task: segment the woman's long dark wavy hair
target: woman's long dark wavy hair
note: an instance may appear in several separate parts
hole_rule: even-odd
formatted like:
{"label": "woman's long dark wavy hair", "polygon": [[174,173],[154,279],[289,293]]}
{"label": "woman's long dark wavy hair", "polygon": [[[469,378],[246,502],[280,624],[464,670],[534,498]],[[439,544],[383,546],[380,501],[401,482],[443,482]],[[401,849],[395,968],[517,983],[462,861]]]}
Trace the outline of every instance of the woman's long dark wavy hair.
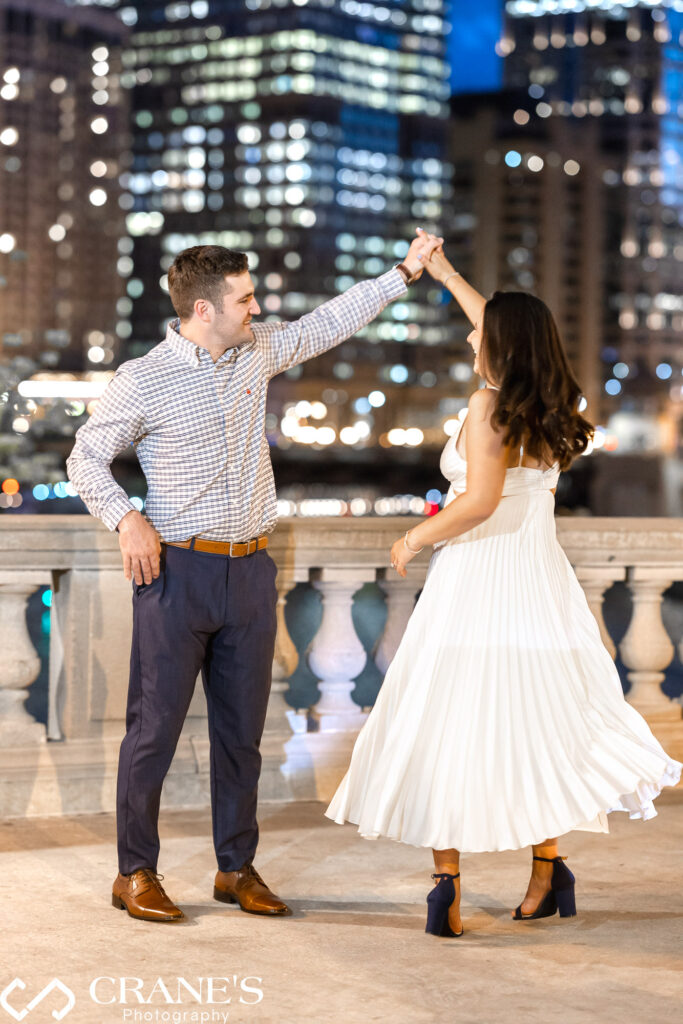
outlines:
{"label": "woman's long dark wavy hair", "polygon": [[525,292],[497,291],[485,305],[482,328],[482,343],[479,354],[480,371],[500,388],[492,417],[492,425],[505,430],[505,443],[517,448],[524,442],[526,453],[540,461],[545,461],[549,451],[564,472],[574,459],[585,451],[594,433],[594,426],[580,414],[578,407],[581,396],[581,390],[571,370],[552,314],[541,300]]}

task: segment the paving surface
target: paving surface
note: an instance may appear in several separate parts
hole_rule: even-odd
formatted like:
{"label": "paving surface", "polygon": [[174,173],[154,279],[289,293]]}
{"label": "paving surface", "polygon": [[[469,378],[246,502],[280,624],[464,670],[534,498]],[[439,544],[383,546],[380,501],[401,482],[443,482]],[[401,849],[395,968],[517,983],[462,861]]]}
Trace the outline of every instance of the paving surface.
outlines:
{"label": "paving surface", "polygon": [[[462,859],[464,938],[450,941],[424,935],[425,897],[430,885],[431,853],[385,840],[360,840],[353,826],[339,827],[323,817],[321,803],[264,805],[261,810],[261,842],[256,864],[272,888],[293,906],[293,917],[269,920],[212,901],[214,866],[207,810],[166,813],[162,819],[162,869],[166,889],[188,915],[184,922],[168,925],[139,922],[110,906],[110,888],[115,872],[114,820],[111,814],[0,821],[0,893],[2,912],[0,947],[0,1022],[23,1019],[32,1024],[64,1019],[69,1024],[108,1024],[112,1022],[271,1024],[365,1024],[369,1022],[483,1024],[547,1024],[667,1024],[680,1019],[683,1002],[681,873],[683,838],[683,790],[666,791],[658,801],[659,817],[644,824],[613,813],[610,836],[572,833],[560,845],[577,877],[578,917],[514,924],[508,914],[524,894],[530,864],[526,851],[468,856]],[[55,977],[74,993],[75,1005],[62,1016],[69,994],[55,989],[38,1002],[34,999]]]}

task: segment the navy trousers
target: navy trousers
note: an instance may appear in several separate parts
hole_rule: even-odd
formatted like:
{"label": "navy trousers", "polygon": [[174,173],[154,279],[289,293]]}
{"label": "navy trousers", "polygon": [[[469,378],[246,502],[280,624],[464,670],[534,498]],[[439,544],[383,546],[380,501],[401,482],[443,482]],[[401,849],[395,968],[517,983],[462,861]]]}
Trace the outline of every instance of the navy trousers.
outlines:
{"label": "navy trousers", "polygon": [[269,697],[276,627],[276,565],[265,549],[237,559],[162,545],[160,576],[149,584],[133,585],[133,633],[125,735],[120,750],[117,791],[117,824],[119,871],[125,875],[145,866],[156,870],[159,852],[158,817],[162,784],[170,766],[200,669],[207,701],[210,745],[210,774],[214,845],[219,869],[229,872],[252,862],[258,842],[256,809],[261,757],[259,749]]}

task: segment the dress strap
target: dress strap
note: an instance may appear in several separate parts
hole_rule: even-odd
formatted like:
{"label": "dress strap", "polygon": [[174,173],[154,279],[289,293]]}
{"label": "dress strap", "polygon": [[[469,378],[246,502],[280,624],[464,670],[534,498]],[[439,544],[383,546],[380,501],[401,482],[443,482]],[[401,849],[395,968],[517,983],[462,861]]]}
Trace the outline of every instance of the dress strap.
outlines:
{"label": "dress strap", "polygon": [[524,448],[523,443],[520,447],[520,454],[519,458],[518,467],[521,467],[522,465],[523,456],[524,452]]}

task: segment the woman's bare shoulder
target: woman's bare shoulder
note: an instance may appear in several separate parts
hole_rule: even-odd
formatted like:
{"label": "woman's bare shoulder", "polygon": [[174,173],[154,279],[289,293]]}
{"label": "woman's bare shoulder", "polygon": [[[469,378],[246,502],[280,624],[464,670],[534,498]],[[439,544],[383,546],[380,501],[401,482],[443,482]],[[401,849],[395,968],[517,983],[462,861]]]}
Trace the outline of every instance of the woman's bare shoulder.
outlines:
{"label": "woman's bare shoulder", "polygon": [[493,388],[483,387],[474,392],[470,397],[468,403],[468,416],[474,413],[475,418],[488,419],[496,403],[496,392]]}

